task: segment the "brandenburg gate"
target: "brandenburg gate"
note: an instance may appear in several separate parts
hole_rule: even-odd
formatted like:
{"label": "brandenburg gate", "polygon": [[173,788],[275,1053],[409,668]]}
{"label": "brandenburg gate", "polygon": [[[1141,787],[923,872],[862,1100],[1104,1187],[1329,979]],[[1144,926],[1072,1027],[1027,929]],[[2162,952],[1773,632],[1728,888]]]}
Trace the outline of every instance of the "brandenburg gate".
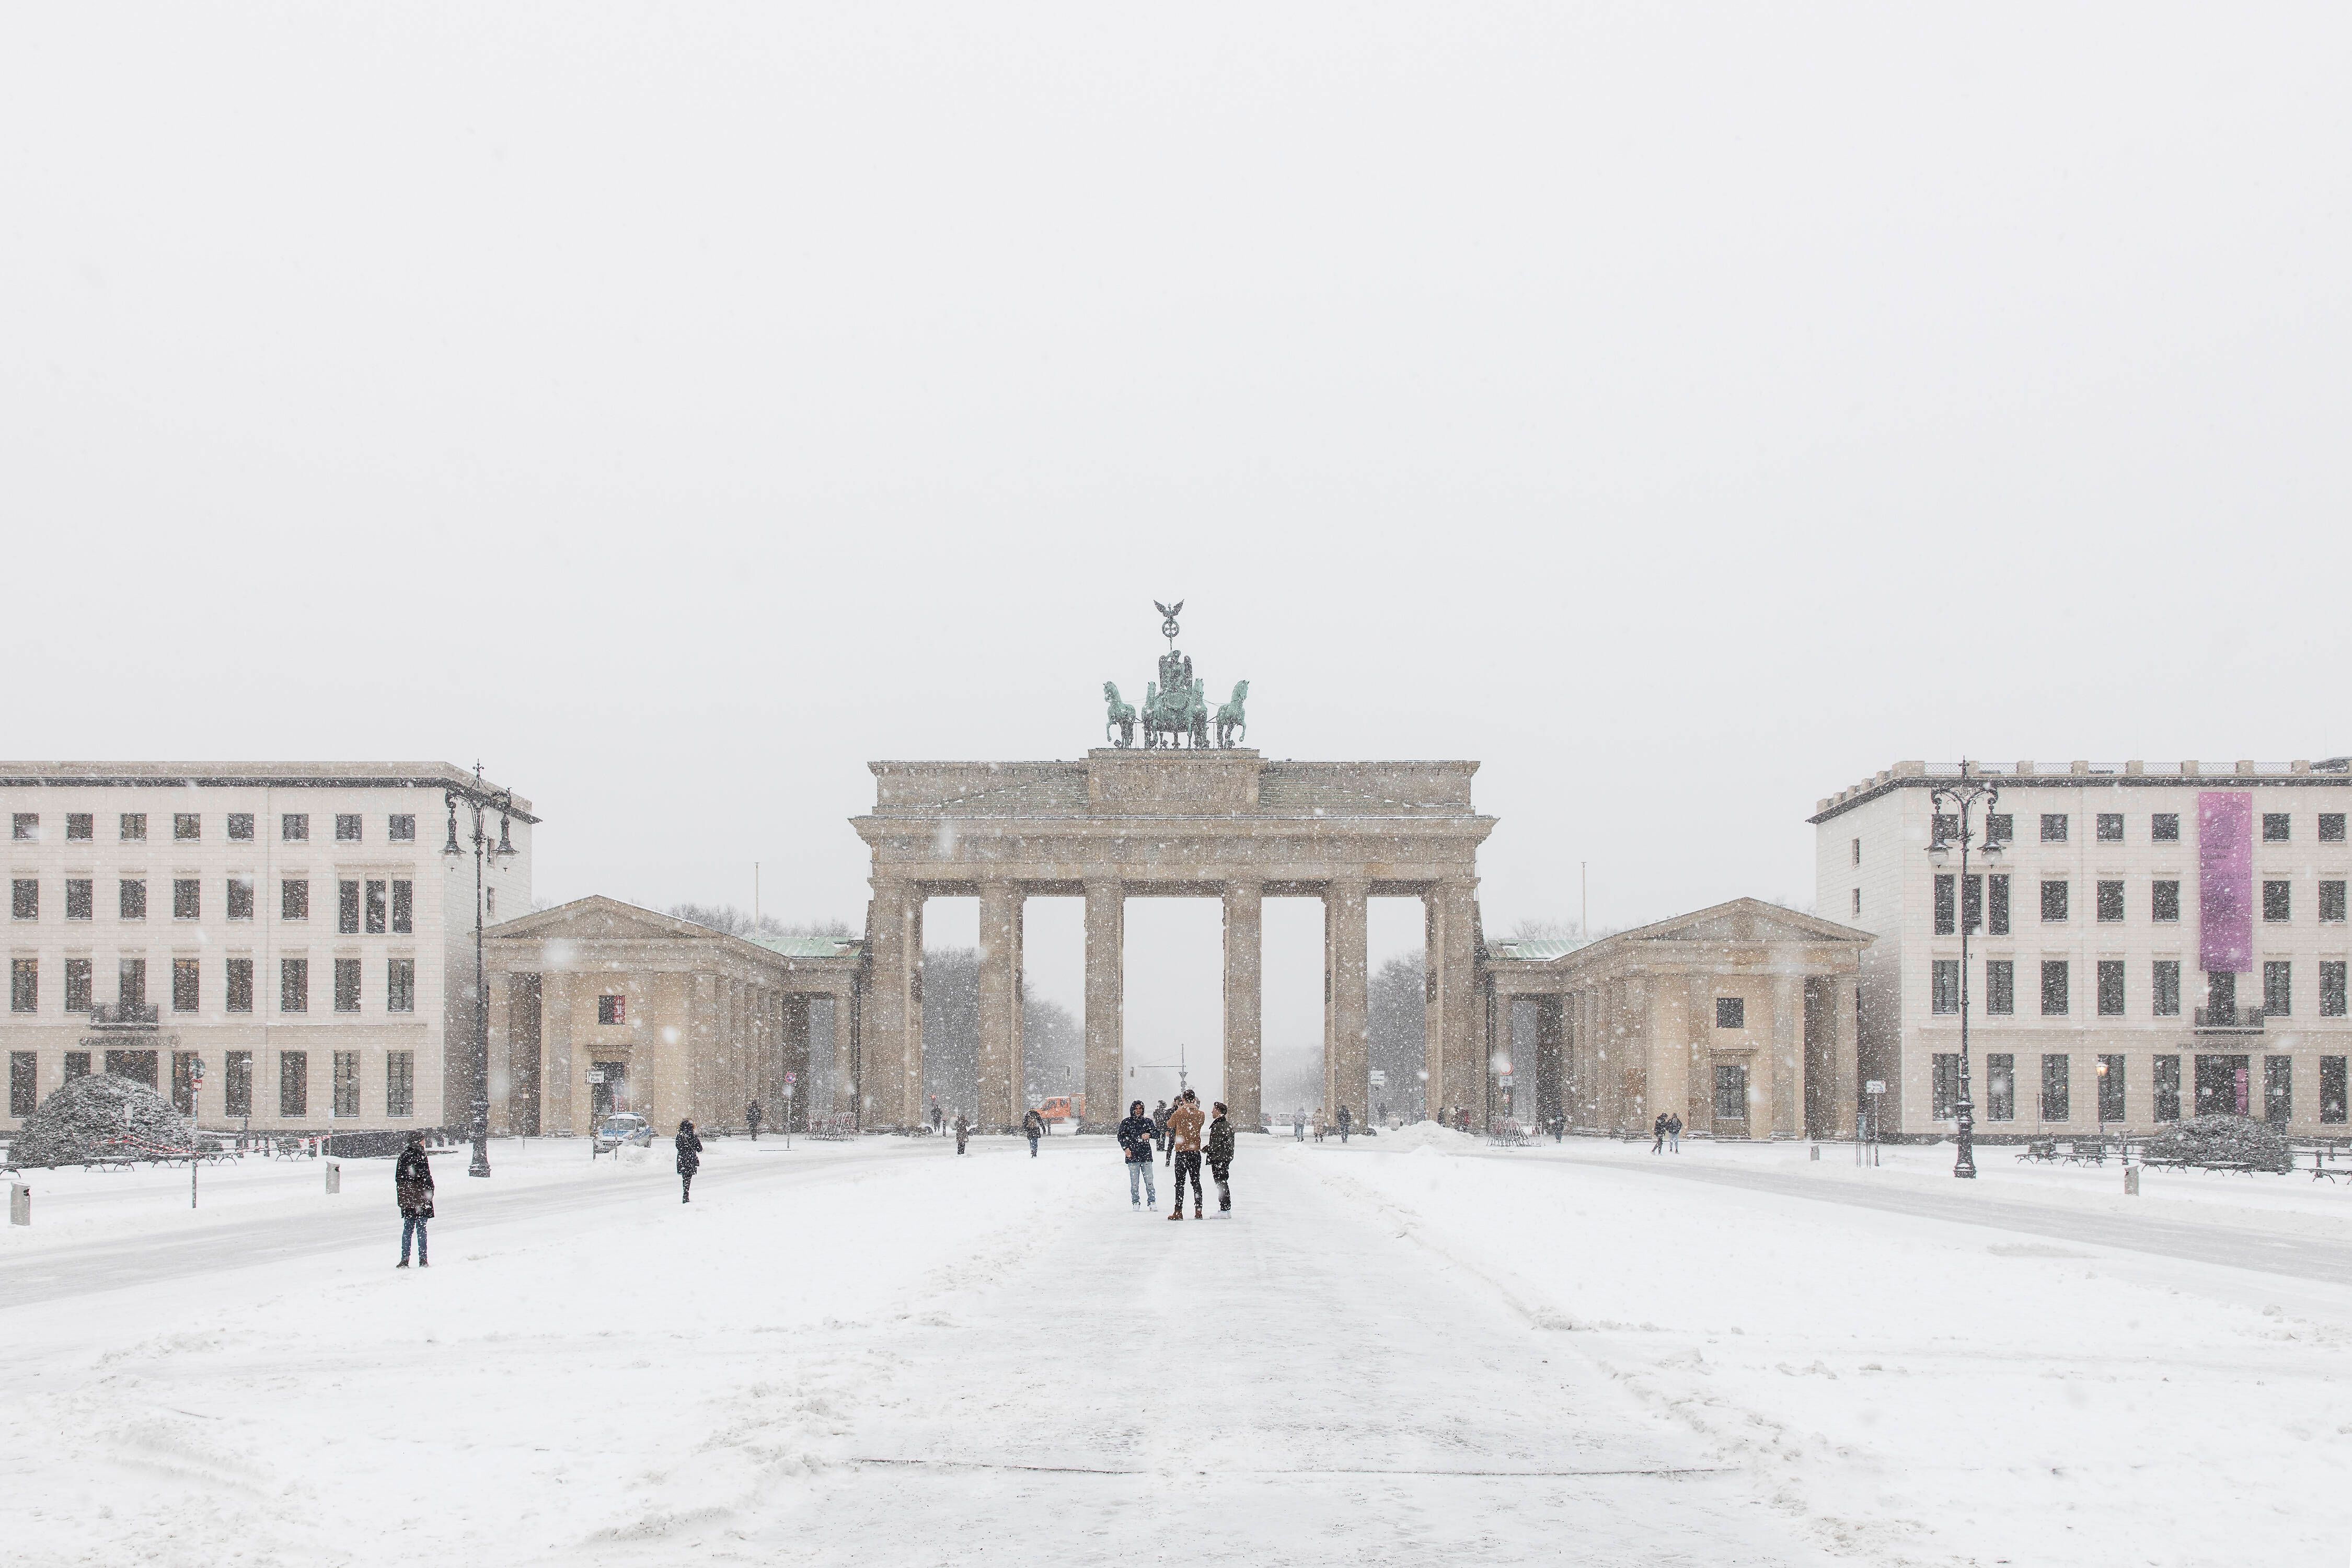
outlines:
{"label": "brandenburg gate", "polygon": [[980,1126],[1012,1131],[1025,1108],[1023,1067],[1023,909],[1031,896],[1081,896],[1085,901],[1085,1127],[1108,1131],[1123,1113],[1124,908],[1129,897],[1211,897],[1223,900],[1223,1096],[1237,1126],[1255,1130],[1261,1117],[1262,902],[1268,897],[1318,897],[1325,904],[1324,1104],[1364,1116],[1369,1103],[1367,900],[1404,895],[1424,900],[1427,1102],[1433,1107],[1484,1104],[1486,1023],[1477,974],[1476,849],[1496,824],[1472,808],[1473,762],[1274,762],[1240,744],[1246,682],[1214,713],[1215,743],[1202,684],[1173,646],[1178,606],[1161,608],[1169,647],[1139,715],[1107,683],[1108,744],[1075,762],[876,762],[876,807],[852,822],[873,856],[864,990],[857,1023],[863,1125],[911,1126],[922,1120],[921,982],[924,902],[933,897],[976,897],[980,907]]}

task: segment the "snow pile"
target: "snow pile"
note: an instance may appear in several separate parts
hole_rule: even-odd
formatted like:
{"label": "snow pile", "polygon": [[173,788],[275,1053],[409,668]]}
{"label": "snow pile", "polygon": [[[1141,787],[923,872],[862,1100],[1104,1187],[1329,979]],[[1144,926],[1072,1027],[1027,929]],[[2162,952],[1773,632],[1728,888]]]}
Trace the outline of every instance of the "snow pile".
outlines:
{"label": "snow pile", "polygon": [[1476,1148],[1479,1141],[1474,1136],[1433,1121],[1421,1121],[1389,1135],[1391,1142],[1383,1147],[1383,1152],[1409,1152],[1427,1149],[1449,1152],[1465,1152]]}
{"label": "snow pile", "polygon": [[13,1143],[12,1163],[24,1167],[68,1164],[121,1154],[186,1151],[194,1145],[194,1131],[191,1122],[152,1089],[112,1074],[78,1078],[56,1091],[28,1118]]}
{"label": "snow pile", "polygon": [[2263,1122],[2234,1115],[2214,1115],[2189,1119],[2147,1142],[2143,1157],[2148,1161],[2233,1168],[2249,1165],[2254,1169],[2285,1171],[2292,1166],[2292,1151],[2284,1134]]}

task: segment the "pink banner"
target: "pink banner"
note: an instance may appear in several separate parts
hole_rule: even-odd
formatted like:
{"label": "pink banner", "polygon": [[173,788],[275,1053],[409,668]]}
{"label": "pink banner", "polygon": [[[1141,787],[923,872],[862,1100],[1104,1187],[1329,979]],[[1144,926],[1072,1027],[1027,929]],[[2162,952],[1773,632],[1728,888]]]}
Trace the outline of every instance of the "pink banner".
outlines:
{"label": "pink banner", "polygon": [[2198,795],[2200,936],[2200,964],[2207,973],[2249,973],[2252,969],[2252,794],[2248,792],[2207,791]]}

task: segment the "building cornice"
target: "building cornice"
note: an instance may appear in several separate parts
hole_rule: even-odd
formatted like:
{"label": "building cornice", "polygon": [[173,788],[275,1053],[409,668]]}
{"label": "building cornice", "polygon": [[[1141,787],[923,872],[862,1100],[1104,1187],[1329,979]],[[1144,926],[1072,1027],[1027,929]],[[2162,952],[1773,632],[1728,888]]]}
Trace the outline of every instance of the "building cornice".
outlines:
{"label": "building cornice", "polygon": [[[401,787],[451,791],[474,798],[489,798],[498,787],[453,764],[408,762],[376,763],[91,762],[0,762],[0,787],[259,788],[371,788]],[[538,824],[528,799],[513,796],[511,815],[520,821]]]}
{"label": "building cornice", "polygon": [[[2341,758],[2320,763],[2293,763],[2279,770],[2254,769],[2242,763],[2228,773],[2189,772],[2149,773],[2139,763],[2126,763],[2123,770],[2095,770],[2081,764],[2064,773],[2013,772],[1972,767],[1966,780],[1993,784],[2004,789],[2111,788],[2232,789],[2289,787],[2352,788],[2352,769],[2346,768]],[[1816,826],[1862,805],[1904,789],[1933,789],[1958,784],[1965,777],[1956,769],[1929,771],[1924,763],[1899,763],[1890,771],[1817,803],[1817,813],[1805,820]]]}

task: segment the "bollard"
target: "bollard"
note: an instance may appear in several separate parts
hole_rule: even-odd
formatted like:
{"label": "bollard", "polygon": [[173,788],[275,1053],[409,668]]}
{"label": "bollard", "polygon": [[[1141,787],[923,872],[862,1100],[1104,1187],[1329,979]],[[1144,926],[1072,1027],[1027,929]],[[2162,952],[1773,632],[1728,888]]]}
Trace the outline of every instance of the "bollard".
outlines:
{"label": "bollard", "polygon": [[1821,1148],[1818,1144],[1811,1146],[1811,1160],[1814,1163],[1819,1163],[1821,1156]]}
{"label": "bollard", "polygon": [[2140,1192],[2140,1167],[2137,1165],[2126,1165],[2124,1172],[2124,1190],[2126,1195],[2138,1195]]}
{"label": "bollard", "polygon": [[11,1184],[10,1219],[12,1225],[28,1226],[32,1224],[31,1208],[31,1189],[24,1184]]}
{"label": "bollard", "polygon": [[325,1163],[325,1192],[331,1195],[340,1194],[341,1170],[340,1162],[331,1160]]}

